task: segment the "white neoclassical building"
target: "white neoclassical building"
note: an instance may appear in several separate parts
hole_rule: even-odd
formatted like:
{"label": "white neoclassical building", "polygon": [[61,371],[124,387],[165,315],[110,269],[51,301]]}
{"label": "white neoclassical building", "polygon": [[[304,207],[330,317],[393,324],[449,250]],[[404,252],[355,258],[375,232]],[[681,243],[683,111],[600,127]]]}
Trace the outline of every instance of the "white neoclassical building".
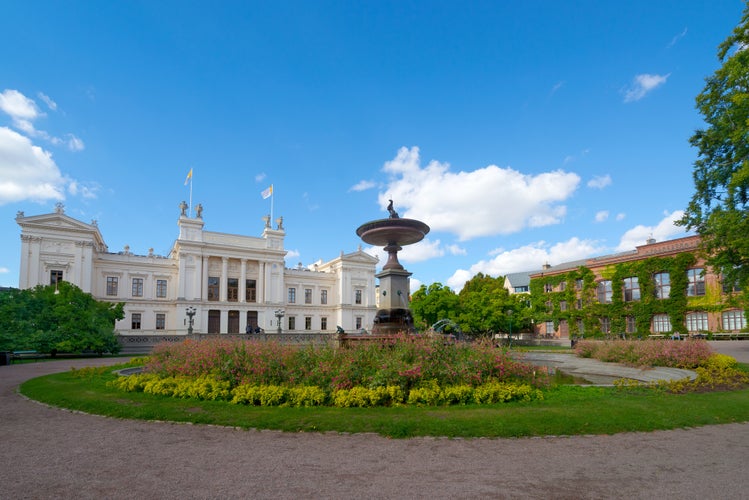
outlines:
{"label": "white neoclassical building", "polygon": [[275,229],[267,216],[260,237],[205,231],[201,207],[197,207],[195,218],[187,216],[184,204],[177,222],[179,233],[169,255],[135,255],[126,247],[122,252],[110,252],[95,221],[89,224],[66,215],[60,203],[54,213],[30,216],[18,211],[16,221],[21,228],[21,254],[19,287],[23,289],[64,280],[76,285],[99,300],[125,303],[125,318],[117,322],[116,329],[120,335],[157,336],[188,333],[187,309],[194,310],[194,333],[243,333],[260,329],[270,333],[280,330],[286,333],[334,333],[339,325],[349,333],[371,328],[376,311],[375,269],[378,260],[361,249],[309,267],[285,268],[284,230],[282,218],[277,219]]}

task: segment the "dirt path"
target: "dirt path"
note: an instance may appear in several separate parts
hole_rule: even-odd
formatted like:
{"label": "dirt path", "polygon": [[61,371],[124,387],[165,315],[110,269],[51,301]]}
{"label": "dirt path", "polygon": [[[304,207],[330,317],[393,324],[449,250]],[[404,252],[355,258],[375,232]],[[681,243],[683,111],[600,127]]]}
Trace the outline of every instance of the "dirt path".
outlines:
{"label": "dirt path", "polygon": [[167,498],[429,498],[678,498],[682,499],[749,498],[749,476],[746,472],[746,451],[749,447],[749,424],[732,424],[681,430],[599,436],[557,437],[526,439],[426,439],[392,440],[373,435],[291,434],[272,431],[246,431],[218,427],[117,420],[46,407],[17,395],[16,388],[22,380],[76,366],[112,363],[118,360],[97,359],[0,366],[0,498],[97,498],[120,499]]}

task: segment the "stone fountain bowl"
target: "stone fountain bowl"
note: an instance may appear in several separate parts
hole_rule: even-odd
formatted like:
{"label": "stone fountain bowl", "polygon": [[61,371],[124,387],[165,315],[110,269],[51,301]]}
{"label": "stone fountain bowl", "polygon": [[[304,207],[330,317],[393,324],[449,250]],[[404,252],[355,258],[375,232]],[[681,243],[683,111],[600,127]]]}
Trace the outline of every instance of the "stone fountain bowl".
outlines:
{"label": "stone fountain bowl", "polygon": [[368,222],[362,225],[357,229],[356,233],[364,242],[378,246],[387,246],[392,244],[401,245],[407,245],[416,243],[420,241],[429,233],[430,229],[428,225],[418,220],[401,218],[388,218]]}

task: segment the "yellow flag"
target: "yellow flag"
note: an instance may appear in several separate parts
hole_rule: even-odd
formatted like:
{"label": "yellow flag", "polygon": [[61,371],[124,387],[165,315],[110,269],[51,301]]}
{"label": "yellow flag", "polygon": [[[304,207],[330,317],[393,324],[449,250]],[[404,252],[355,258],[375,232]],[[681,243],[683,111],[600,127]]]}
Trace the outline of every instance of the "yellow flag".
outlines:
{"label": "yellow flag", "polygon": [[193,169],[191,168],[187,175],[186,179],[184,184],[187,185],[189,181],[192,177],[193,173]]}
{"label": "yellow flag", "polygon": [[263,199],[266,199],[270,197],[273,193],[273,185],[271,184],[268,188],[261,192],[261,195]]}

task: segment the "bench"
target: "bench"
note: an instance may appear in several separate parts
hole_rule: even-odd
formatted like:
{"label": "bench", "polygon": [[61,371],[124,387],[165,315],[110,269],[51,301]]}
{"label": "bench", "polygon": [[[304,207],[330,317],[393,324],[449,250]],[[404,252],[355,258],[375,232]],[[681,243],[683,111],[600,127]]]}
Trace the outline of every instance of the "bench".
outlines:
{"label": "bench", "polygon": [[749,339],[749,333],[745,332],[720,332],[718,333],[713,333],[711,337],[715,340],[726,340],[724,339],[732,340],[736,340]]}
{"label": "bench", "polygon": [[19,351],[14,351],[11,353],[10,360],[11,364],[15,360],[29,359],[33,359],[43,357],[44,355],[40,353],[35,350],[23,350]]}

